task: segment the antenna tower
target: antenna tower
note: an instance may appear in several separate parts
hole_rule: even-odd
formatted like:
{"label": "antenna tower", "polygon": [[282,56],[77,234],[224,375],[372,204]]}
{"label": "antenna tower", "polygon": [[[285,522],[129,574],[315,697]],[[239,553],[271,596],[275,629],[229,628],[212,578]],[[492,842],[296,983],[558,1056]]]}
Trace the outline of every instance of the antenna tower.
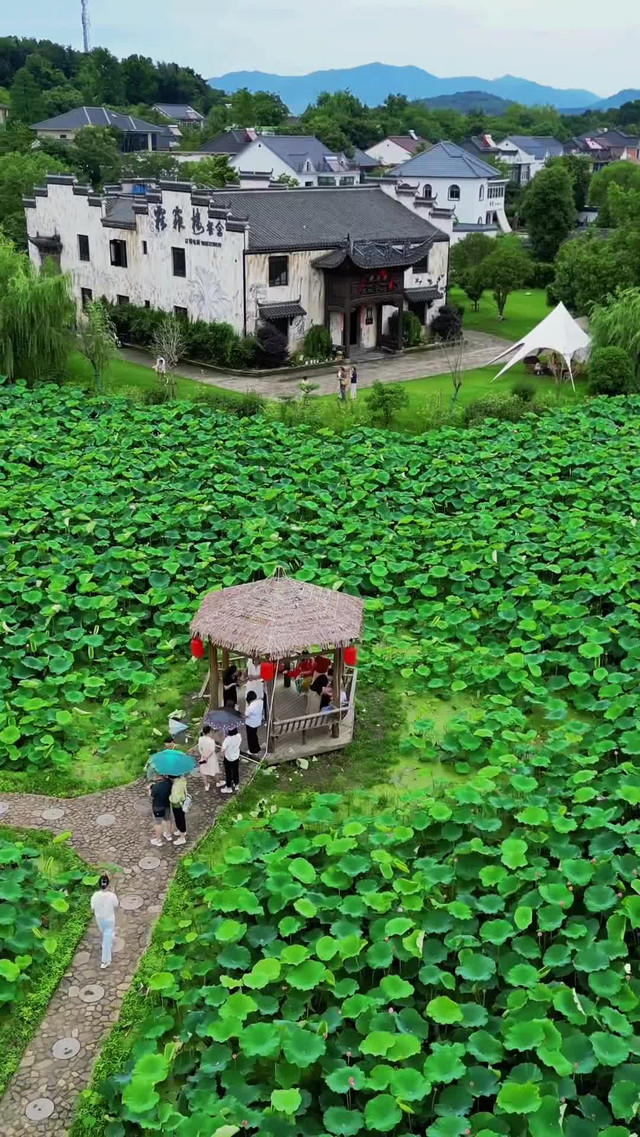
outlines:
{"label": "antenna tower", "polygon": [[83,48],[85,53],[89,53],[90,49],[89,28],[90,26],[88,8],[88,0],[81,0],[82,18],[83,42]]}

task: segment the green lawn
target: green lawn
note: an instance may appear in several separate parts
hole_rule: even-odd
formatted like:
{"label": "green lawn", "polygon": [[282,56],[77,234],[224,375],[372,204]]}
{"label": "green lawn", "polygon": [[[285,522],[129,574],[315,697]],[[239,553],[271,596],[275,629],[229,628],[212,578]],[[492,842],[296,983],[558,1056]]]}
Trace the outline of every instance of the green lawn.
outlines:
{"label": "green lawn", "polygon": [[499,319],[496,303],[491,292],[487,291],[479,303],[478,312],[473,311],[473,304],[461,288],[453,287],[450,291],[451,302],[464,306],[463,329],[480,331],[518,342],[551,311],[546,302],[546,293],[544,289],[529,289],[513,292],[507,299],[503,321]]}
{"label": "green lawn", "polygon": [[[105,391],[114,394],[127,394],[135,389],[147,391],[158,387],[158,378],[153,368],[131,363],[118,357],[110,365],[105,376]],[[69,360],[68,373],[71,380],[91,389],[92,381],[92,373],[88,361],[78,353],[73,352]],[[208,386],[187,378],[177,377],[177,391],[180,398],[191,399],[210,388]],[[234,401],[240,394],[232,390],[214,387],[215,393]]]}

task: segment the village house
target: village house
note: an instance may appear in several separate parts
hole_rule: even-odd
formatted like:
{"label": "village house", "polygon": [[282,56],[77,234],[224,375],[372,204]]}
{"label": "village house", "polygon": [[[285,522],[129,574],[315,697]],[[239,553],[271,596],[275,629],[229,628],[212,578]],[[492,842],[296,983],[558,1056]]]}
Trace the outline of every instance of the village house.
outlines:
{"label": "village house", "polygon": [[78,306],[99,298],[162,309],[186,318],[229,322],[239,334],[253,334],[261,321],[269,321],[286,334],[291,351],[298,349],[312,324],[329,326],[333,341],[349,355],[352,349],[369,350],[381,344],[389,332],[389,317],[410,308],[426,328],[444,301],[447,287],[450,219],[437,228],[425,208],[422,215],[386,194],[380,186],[251,190],[230,187],[216,191],[195,188],[187,182],[161,182],[153,189],[134,181],[98,194],[66,175],[53,175],[25,201],[30,257],[38,267],[50,256],[70,275]]}
{"label": "village house", "polygon": [[410,131],[408,135],[397,135],[389,136],[367,149],[366,154],[375,161],[376,165],[382,167],[394,167],[406,161],[417,153],[422,148],[430,146],[414,132]]}
{"label": "village house", "polygon": [[551,158],[562,156],[564,152],[562,144],[552,136],[539,136],[511,135],[504,138],[499,144],[501,152],[500,157],[510,168],[512,180],[519,184],[526,184],[540,172]]}
{"label": "village house", "polygon": [[31,127],[41,139],[72,142],[77,132],[87,127],[112,127],[121,132],[121,148],[123,152],[166,150],[171,146],[179,144],[179,139],[172,134],[168,127],[149,123],[134,116],[113,111],[106,107],[82,106],[34,124]]}
{"label": "village house", "polygon": [[229,165],[238,172],[242,183],[244,173],[261,174],[274,181],[284,177],[293,179],[300,185],[308,188],[315,186],[353,186],[360,180],[359,168],[342,153],[334,153],[314,136],[300,135],[271,135],[260,132],[236,154],[229,157]]}
{"label": "village house", "polygon": [[197,161],[210,156],[225,156],[230,159],[240,153],[246,146],[251,141],[257,136],[257,131],[252,128],[234,128],[221,132],[206,142],[196,151],[184,154],[184,160]]}
{"label": "village house", "polygon": [[507,181],[497,170],[453,142],[443,141],[402,164],[380,180],[385,191],[402,197],[404,204],[410,207],[411,195],[416,203],[424,200],[430,208],[453,213],[452,243],[462,238],[470,231],[482,231],[493,237],[499,232],[510,232],[510,226],[505,213],[505,188]]}
{"label": "village house", "polygon": [[205,120],[203,115],[194,108],[188,104],[154,103],[152,109],[157,113],[164,118],[166,118],[171,125],[180,126],[197,126],[202,127]]}
{"label": "village house", "polygon": [[613,162],[618,161],[630,161],[636,164],[640,161],[640,139],[621,130],[617,129],[602,129],[592,133],[575,137],[565,143],[563,149],[564,153],[584,156],[588,159],[591,172],[597,172]]}

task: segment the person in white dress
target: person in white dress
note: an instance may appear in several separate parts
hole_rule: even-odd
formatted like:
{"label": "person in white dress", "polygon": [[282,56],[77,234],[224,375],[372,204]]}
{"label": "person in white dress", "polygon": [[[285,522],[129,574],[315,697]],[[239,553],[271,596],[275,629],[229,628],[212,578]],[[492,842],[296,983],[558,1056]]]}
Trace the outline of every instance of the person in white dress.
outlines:
{"label": "person in white dress", "polygon": [[99,878],[99,889],[91,896],[91,907],[102,935],[102,954],[101,969],[105,969],[111,965],[114,932],[115,926],[115,912],[119,905],[118,899],[115,893],[109,889],[109,877],[105,874]]}
{"label": "person in white dress", "polygon": [[247,659],[246,676],[246,695],[253,691],[258,699],[263,700],[263,682],[261,678],[260,665],[259,659]]}
{"label": "person in white dress", "polygon": [[197,748],[199,757],[198,760],[200,773],[204,781],[204,786],[207,792],[210,788],[211,779],[216,779],[220,774],[220,767],[218,762],[216,745],[209,725],[204,725],[198,740]]}

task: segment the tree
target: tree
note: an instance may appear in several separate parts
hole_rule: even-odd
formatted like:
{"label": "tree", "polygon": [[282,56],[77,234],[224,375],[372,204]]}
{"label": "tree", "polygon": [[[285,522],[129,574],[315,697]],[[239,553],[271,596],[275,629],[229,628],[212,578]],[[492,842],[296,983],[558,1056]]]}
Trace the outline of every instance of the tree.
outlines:
{"label": "tree", "polygon": [[121,173],[136,177],[150,180],[167,179],[173,179],[184,180],[184,166],[171,151],[138,151],[122,155],[121,160],[122,166]]}
{"label": "tree", "polygon": [[478,311],[479,304],[486,287],[486,278],[483,263],[471,268],[465,270],[459,275],[458,280],[465,293],[472,302],[474,307],[474,311]]}
{"label": "tree", "polygon": [[92,368],[94,379],[94,390],[96,394],[103,392],[103,378],[105,370],[116,353],[118,342],[116,328],[104,304],[98,301],[88,303],[84,312],[78,321],[77,336],[77,348],[88,360]]}
{"label": "tree", "polygon": [[511,292],[523,287],[533,267],[530,259],[517,238],[495,240],[495,249],[482,263],[483,272],[488,287],[492,287],[500,318],[503,318],[506,302]]}
{"label": "tree", "polygon": [[80,179],[90,183],[94,189],[100,189],[105,184],[119,181],[122,168],[122,159],[118,140],[121,133],[111,127],[86,127],[77,132],[73,143],[69,148],[69,159]]}
{"label": "tree", "polygon": [[630,393],[634,388],[634,372],[629,352],[620,347],[611,346],[595,348],[590,354],[588,372],[590,393],[597,395],[615,396]]}
{"label": "tree", "polygon": [[85,56],[76,76],[76,82],[83,95],[83,101],[88,105],[121,104],[125,103],[125,88],[120,61],[105,48],[95,48]]}
{"label": "tree", "polygon": [[289,113],[288,108],[279,95],[264,91],[258,91],[253,94],[254,112],[254,123],[261,126],[277,126],[284,122]]}
{"label": "tree", "polygon": [[437,339],[445,341],[454,340],[460,337],[462,330],[462,318],[460,310],[451,304],[444,304],[439,310],[437,314],[431,322],[430,327],[430,331]]}
{"label": "tree", "polygon": [[618,347],[628,352],[631,358],[636,384],[640,379],[640,288],[636,287],[619,291],[602,304],[595,305],[591,312],[589,326],[592,352],[601,348]]}
{"label": "tree", "polygon": [[550,262],[554,260],[562,243],[566,239],[574,224],[576,215],[572,181],[569,171],[561,165],[551,165],[542,169],[530,184],[523,202],[523,212],[531,242],[533,254],[537,260]]}
{"label": "tree", "polygon": [[630,248],[617,250],[611,240],[602,240],[595,233],[566,242],[562,247],[555,262],[555,277],[548,290],[549,299],[555,303],[562,302],[575,315],[587,315],[593,303],[604,303],[607,297],[615,292],[617,287],[627,288],[636,283],[637,277],[633,262],[633,254]]}
{"label": "tree", "polygon": [[123,59],[120,65],[125,101],[130,104],[140,103],[150,105],[158,101],[158,91],[159,85],[158,72],[151,58],[137,54],[133,54]]}
{"label": "tree", "polygon": [[4,234],[22,248],[26,248],[27,243],[25,213],[22,201],[23,195],[31,194],[35,186],[43,184],[48,173],[62,173],[69,172],[69,167],[64,162],[39,151],[31,151],[27,153],[10,152],[0,156],[0,226]]}
{"label": "tree", "polygon": [[274,325],[264,321],[258,325],[256,332],[256,340],[257,344],[256,357],[259,368],[277,368],[284,365],[288,357],[288,349],[287,338]]}
{"label": "tree", "polygon": [[296,188],[300,184],[297,178],[293,176],[283,172],[275,180],[276,183],[290,188]]}
{"label": "tree", "polygon": [[450,255],[450,265],[452,273],[456,280],[460,279],[461,275],[469,269],[478,267],[486,257],[495,250],[495,240],[482,233],[471,233],[452,247]]}
{"label": "tree", "polygon": [[408,404],[408,396],[404,387],[396,384],[384,384],[378,380],[374,382],[366,398],[366,402],[372,424],[389,429],[397,413]]}
{"label": "tree", "polygon": [[75,305],[71,296],[69,278],[48,265],[39,273],[25,254],[18,251],[8,240],[0,238],[0,371],[12,379],[25,379],[31,388],[38,379],[57,378],[64,369],[73,340],[73,329],[75,321]]}
{"label": "tree", "polygon": [[212,155],[199,161],[189,162],[180,162],[179,169],[181,179],[194,182],[199,185],[210,187],[223,187],[228,183],[235,183],[239,180],[237,171],[229,166],[227,157],[223,155]]}
{"label": "tree", "polygon": [[157,357],[164,360],[164,371],[158,371],[158,375],[166,401],[176,398],[177,392],[175,370],[180,359],[184,355],[186,343],[180,319],[174,315],[167,315],[155,330],[152,341],[153,349]]}
{"label": "tree", "polygon": [[588,194],[589,205],[599,210],[598,224],[603,227],[611,227],[611,219],[607,209],[608,197],[610,187],[615,185],[627,190],[640,190],[640,167],[631,162],[625,161],[619,161],[610,164],[592,176]]}
{"label": "tree", "polygon": [[552,158],[547,162],[547,168],[557,165],[566,168],[570,176],[572,184],[575,209],[579,212],[585,209],[587,201],[591,179],[590,164],[588,156],[567,154],[560,157]]}

